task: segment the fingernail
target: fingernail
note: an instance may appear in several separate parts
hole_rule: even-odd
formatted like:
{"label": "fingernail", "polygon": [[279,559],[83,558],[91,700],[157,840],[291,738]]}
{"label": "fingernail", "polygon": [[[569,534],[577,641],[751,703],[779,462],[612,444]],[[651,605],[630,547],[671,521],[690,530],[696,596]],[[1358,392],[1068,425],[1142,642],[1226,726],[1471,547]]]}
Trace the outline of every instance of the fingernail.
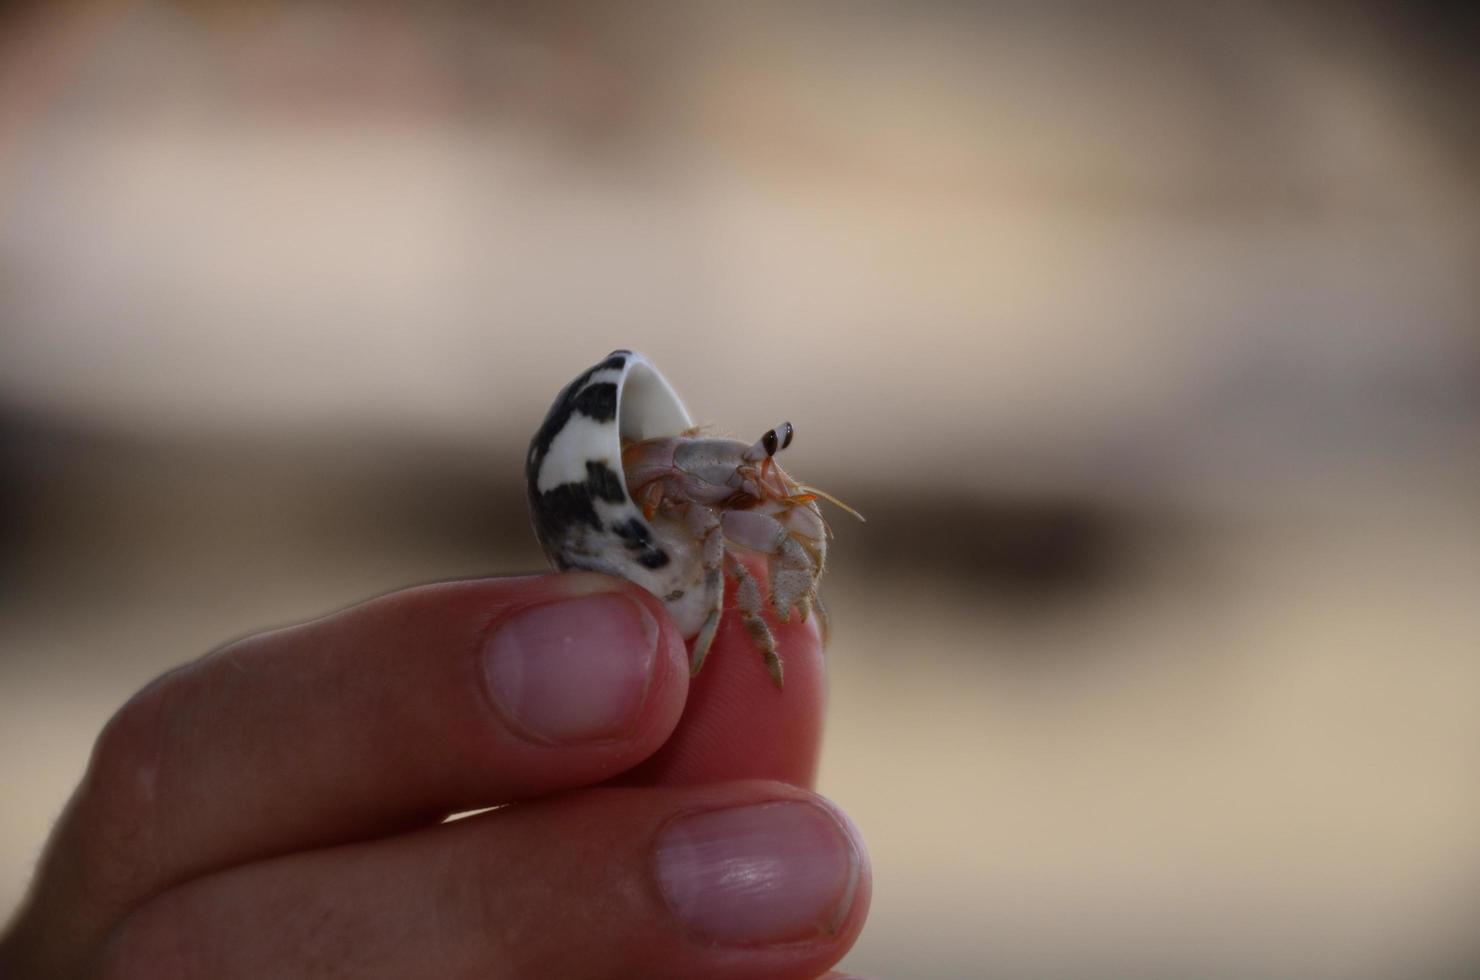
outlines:
{"label": "fingernail", "polygon": [[729,944],[768,944],[801,940],[836,933],[851,908],[859,876],[861,853],[851,833],[827,810],[808,802],[781,801],[680,816],[661,831],[656,842],[657,874],[666,903],[691,931],[710,941]]}
{"label": "fingernail", "polygon": [[636,601],[618,592],[562,600],[524,609],[504,620],[485,644],[484,675],[491,697],[522,735],[557,743],[596,740],[624,735],[634,729],[654,670],[659,630],[655,619]]}

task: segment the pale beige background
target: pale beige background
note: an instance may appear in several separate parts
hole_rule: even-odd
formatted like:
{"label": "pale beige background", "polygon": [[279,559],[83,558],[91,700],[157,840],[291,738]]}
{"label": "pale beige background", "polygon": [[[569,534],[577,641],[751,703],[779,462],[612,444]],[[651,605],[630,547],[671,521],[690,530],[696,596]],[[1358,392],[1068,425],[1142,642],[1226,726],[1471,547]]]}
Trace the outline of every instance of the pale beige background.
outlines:
{"label": "pale beige background", "polygon": [[229,638],[415,581],[540,567],[517,485],[522,445],[562,382],[618,345],[652,354],[700,416],[747,435],[790,417],[799,431],[787,465],[869,512],[869,525],[841,527],[826,591],[837,623],[822,789],[847,807],[870,841],[877,877],[874,915],[847,967],[890,977],[1458,977],[1480,970],[1480,495],[1480,299],[1472,22],[1433,6],[813,4],[299,6],[262,2],[10,7],[0,27],[0,911],[18,901],[39,845],[110,711],[156,672]]}

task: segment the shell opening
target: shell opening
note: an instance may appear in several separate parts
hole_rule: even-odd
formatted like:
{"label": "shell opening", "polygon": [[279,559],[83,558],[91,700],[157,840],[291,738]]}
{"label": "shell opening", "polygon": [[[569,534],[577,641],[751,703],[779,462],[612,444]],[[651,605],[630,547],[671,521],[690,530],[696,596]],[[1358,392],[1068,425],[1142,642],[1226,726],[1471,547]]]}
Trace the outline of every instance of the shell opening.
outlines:
{"label": "shell opening", "polygon": [[673,388],[651,363],[639,355],[634,355],[620,390],[618,409],[618,424],[620,439],[637,441],[678,434],[692,427],[691,418]]}

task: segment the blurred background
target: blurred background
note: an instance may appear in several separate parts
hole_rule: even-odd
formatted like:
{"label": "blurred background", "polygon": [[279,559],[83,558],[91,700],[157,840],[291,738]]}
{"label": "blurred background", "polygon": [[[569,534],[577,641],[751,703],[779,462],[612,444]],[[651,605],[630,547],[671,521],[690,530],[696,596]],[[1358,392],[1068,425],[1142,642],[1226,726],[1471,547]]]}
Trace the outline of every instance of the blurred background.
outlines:
{"label": "blurred background", "polygon": [[1453,4],[1122,3],[350,4],[185,1],[6,5],[0,16],[0,913],[11,907],[104,719],[147,679],[228,639],[414,582],[542,567],[522,501],[521,452],[561,384],[617,346],[652,355],[699,416],[749,438],[787,417],[798,426],[787,467],[864,510],[868,525],[840,522],[824,593],[833,611],[832,702],[820,788],[850,811],[870,842],[878,880],[871,924],[844,966],[878,976],[929,978],[1461,978],[1480,974],[1480,113],[1480,15]]}

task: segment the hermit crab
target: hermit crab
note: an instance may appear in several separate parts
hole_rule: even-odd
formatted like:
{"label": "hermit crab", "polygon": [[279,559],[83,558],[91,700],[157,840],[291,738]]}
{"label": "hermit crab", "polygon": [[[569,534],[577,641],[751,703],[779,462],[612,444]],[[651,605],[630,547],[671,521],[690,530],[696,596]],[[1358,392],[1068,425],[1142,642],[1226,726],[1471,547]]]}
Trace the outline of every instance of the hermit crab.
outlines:
{"label": "hermit crab", "polygon": [[[644,355],[619,349],[577,377],[561,391],[531,443],[526,462],[526,483],[534,527],[547,556],[558,569],[586,569],[625,577],[660,597],[686,639],[692,639],[691,671],[698,673],[714,639],[723,609],[725,570],[734,577],[736,608],[776,687],[783,686],[783,669],[773,633],[760,614],[768,603],[783,623],[795,612],[804,620],[815,611],[826,629],[826,615],[816,592],[831,534],[816,501],[824,498],[859,516],[837,500],[786,475],[774,457],[792,442],[794,430],[789,422],[768,431],[753,444],[709,435],[697,428],[670,384]],[[764,556],[767,564],[768,595],[738,556],[747,552]]]}

